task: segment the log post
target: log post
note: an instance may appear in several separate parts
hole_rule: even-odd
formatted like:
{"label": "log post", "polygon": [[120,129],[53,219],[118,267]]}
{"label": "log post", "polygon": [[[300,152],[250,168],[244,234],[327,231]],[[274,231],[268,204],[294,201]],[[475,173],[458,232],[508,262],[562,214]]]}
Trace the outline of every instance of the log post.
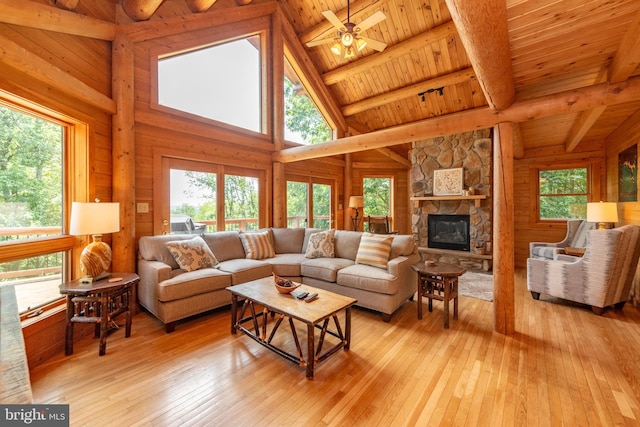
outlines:
{"label": "log post", "polygon": [[133,43],[124,36],[118,36],[113,43],[112,52],[113,97],[116,102],[116,112],[112,119],[112,158],[113,164],[112,187],[112,199],[120,204],[120,232],[112,234],[113,257],[112,271],[119,272],[135,272],[136,255],[135,244],[135,158],[134,83],[134,60]]}
{"label": "log post", "polygon": [[494,331],[508,335],[513,333],[515,328],[514,295],[514,194],[513,173],[513,123],[500,123],[494,127],[493,152],[493,187],[492,191],[493,201],[493,243],[494,251],[493,255],[494,281]]}

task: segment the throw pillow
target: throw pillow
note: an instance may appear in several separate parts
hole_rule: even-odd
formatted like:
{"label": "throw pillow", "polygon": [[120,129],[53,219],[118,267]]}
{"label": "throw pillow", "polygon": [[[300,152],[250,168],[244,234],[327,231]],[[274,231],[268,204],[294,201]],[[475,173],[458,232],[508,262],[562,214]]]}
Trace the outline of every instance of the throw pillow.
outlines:
{"label": "throw pillow", "polygon": [[307,258],[335,258],[334,238],[335,230],[332,229],[327,231],[317,232],[310,235],[305,256]]}
{"label": "throw pillow", "polygon": [[200,236],[198,236],[192,239],[166,242],[166,246],[178,264],[180,268],[186,271],[192,271],[204,268],[209,268],[217,266],[218,262],[208,246]]}
{"label": "throw pillow", "polygon": [[245,251],[246,257],[248,259],[255,259],[257,260],[274,257],[275,254],[268,231],[258,232],[240,233],[240,238]]}
{"label": "throw pillow", "polygon": [[358,250],[355,261],[356,264],[364,264],[386,269],[387,267],[393,236],[374,235],[369,233],[363,233]]}

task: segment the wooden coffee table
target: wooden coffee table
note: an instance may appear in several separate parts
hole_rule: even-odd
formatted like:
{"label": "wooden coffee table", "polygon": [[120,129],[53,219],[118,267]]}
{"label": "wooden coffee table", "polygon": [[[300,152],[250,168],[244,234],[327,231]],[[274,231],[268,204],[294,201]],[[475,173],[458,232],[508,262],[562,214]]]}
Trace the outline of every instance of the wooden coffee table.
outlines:
{"label": "wooden coffee table", "polygon": [[418,319],[422,319],[422,296],[428,298],[428,311],[432,312],[432,303],[433,299],[443,301],[444,321],[444,328],[449,328],[449,301],[453,298],[454,306],[454,319],[458,319],[458,277],[462,275],[466,270],[458,265],[446,263],[437,263],[430,265],[421,262],[413,265],[412,269],[418,273],[417,293]]}
{"label": "wooden coffee table", "polygon": [[[235,334],[239,329],[257,342],[285,358],[306,368],[306,379],[313,379],[315,365],[323,361],[340,349],[349,350],[351,331],[351,308],[358,300],[305,285],[296,288],[311,293],[318,293],[319,297],[313,301],[308,303],[289,294],[281,294],[275,288],[271,276],[226,288],[232,293],[231,333]],[[272,343],[275,334],[283,320],[288,320],[298,355],[292,354]],[[294,319],[304,323],[307,328],[307,347],[306,358],[301,348],[293,321]],[[322,353],[326,333],[336,337],[340,341]],[[338,312],[345,310],[344,333],[338,319]],[[321,329],[316,349],[315,328]],[[330,319],[334,320],[335,331],[328,328]],[[267,334],[269,318],[272,324],[270,333]],[[244,300],[240,314],[238,311],[240,300]],[[251,326],[245,327],[246,322]],[[249,314],[245,317],[248,308]]]}

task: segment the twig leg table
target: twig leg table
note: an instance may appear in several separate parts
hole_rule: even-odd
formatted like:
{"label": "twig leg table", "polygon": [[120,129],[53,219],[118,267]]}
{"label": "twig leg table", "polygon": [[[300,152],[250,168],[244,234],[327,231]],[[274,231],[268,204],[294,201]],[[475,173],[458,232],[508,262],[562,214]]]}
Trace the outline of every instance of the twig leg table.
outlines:
{"label": "twig leg table", "polygon": [[417,311],[418,319],[422,319],[422,297],[428,298],[428,309],[431,313],[434,299],[443,301],[444,321],[444,328],[449,329],[449,301],[453,299],[454,311],[454,319],[458,319],[458,277],[466,271],[464,268],[454,264],[442,263],[438,263],[427,265],[421,262],[413,265],[412,268],[417,274]]}

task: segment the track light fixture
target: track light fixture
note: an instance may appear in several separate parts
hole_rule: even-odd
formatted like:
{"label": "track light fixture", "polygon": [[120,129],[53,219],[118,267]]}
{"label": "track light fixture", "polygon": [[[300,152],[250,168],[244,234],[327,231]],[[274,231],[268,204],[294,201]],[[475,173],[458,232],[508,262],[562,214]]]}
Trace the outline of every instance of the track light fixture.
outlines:
{"label": "track light fixture", "polygon": [[425,95],[429,93],[435,92],[437,91],[441,97],[443,94],[444,87],[440,87],[438,88],[432,88],[427,90],[417,94],[419,95],[417,96],[421,97],[422,102],[426,101],[425,100]]}

